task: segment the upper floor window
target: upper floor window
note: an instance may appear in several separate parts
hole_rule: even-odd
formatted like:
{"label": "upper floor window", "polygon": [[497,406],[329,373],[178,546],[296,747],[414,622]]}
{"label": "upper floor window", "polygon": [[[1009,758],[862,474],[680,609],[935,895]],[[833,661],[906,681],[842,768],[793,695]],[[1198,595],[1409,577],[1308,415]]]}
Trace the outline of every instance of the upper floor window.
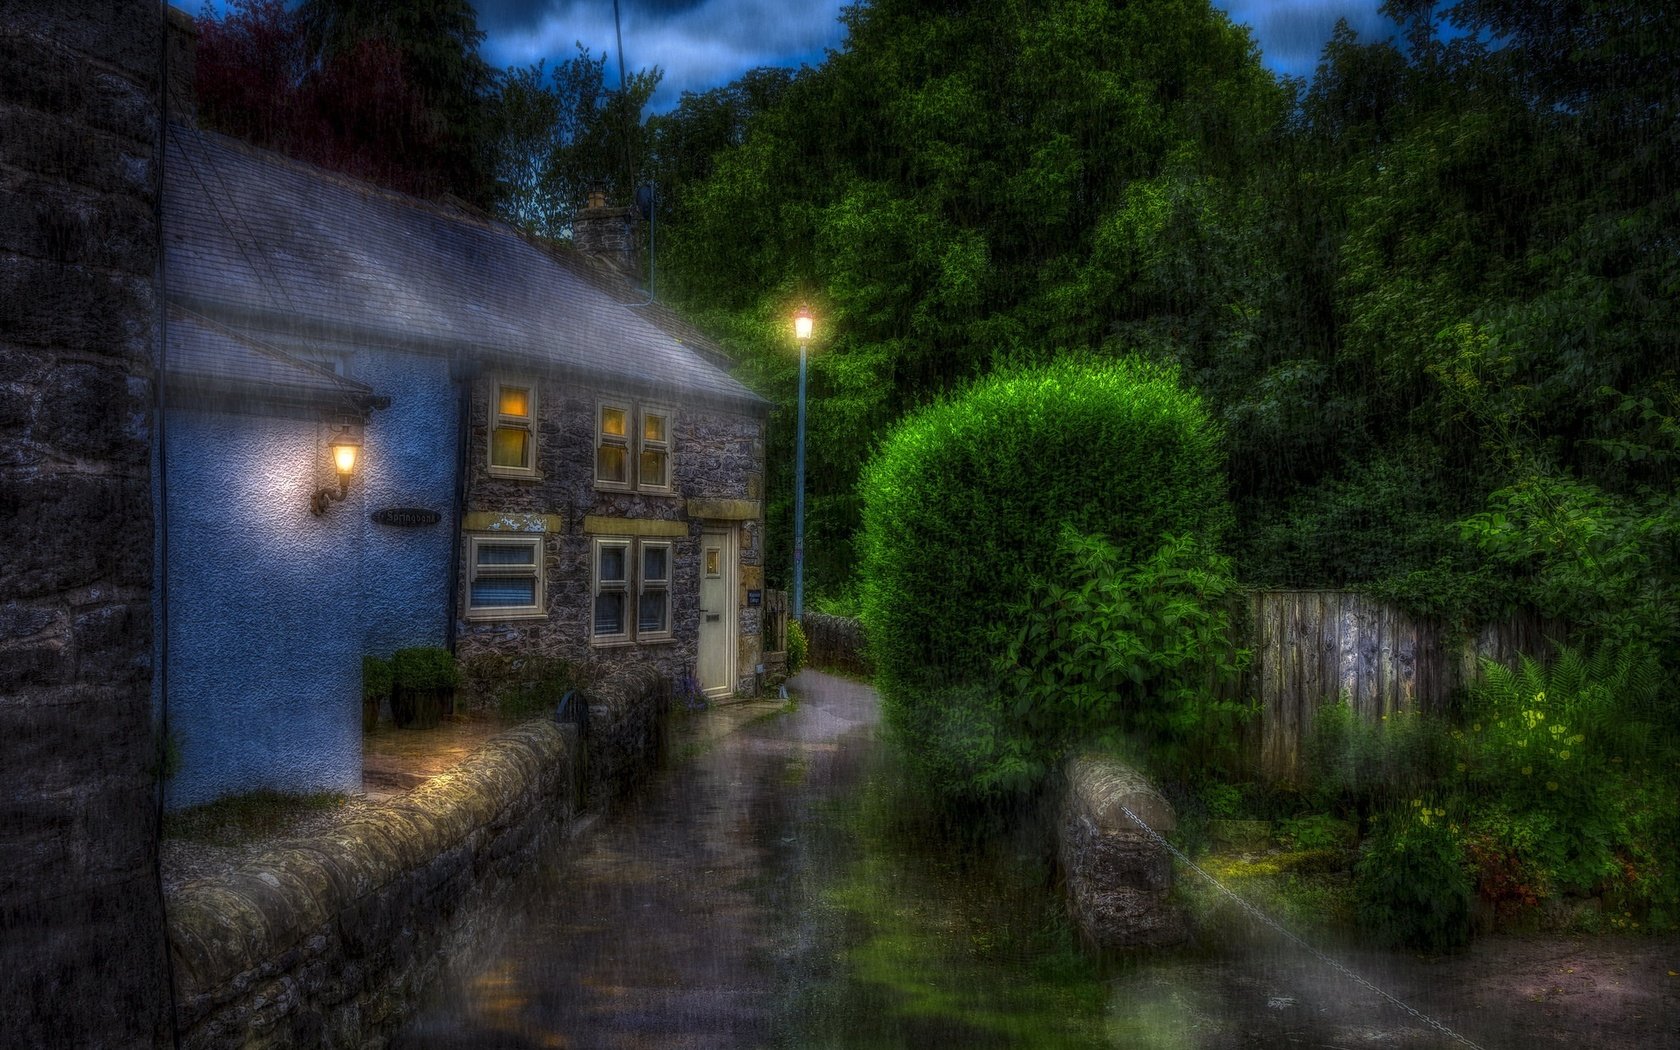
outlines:
{"label": "upper floor window", "polygon": [[597,416],[595,481],[600,488],[664,492],[671,492],[672,412],[660,405],[604,400],[598,403]]}
{"label": "upper floor window", "polygon": [[489,446],[489,469],[492,474],[533,477],[537,475],[537,393],[535,385],[527,382],[497,381],[492,388],[492,413]]}

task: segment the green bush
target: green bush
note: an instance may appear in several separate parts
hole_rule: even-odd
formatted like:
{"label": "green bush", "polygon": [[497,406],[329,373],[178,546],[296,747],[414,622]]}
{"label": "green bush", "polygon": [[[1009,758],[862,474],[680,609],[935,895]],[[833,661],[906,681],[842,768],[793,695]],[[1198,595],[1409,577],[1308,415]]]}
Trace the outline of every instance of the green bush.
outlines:
{"label": "green bush", "polygon": [[[1526,657],[1515,671],[1489,661],[1468,699],[1460,765],[1470,796],[1490,801],[1480,832],[1491,847],[1501,850],[1542,896],[1548,889],[1584,893],[1638,886],[1633,896],[1659,903],[1675,898],[1673,759],[1659,726],[1663,677],[1654,660],[1638,651],[1603,645],[1590,657],[1563,647],[1550,669]],[[1649,794],[1652,805],[1634,806],[1632,800]]]}
{"label": "green bush", "polygon": [[1190,537],[1172,538],[1138,565],[1123,564],[1111,543],[1067,529],[1056,547],[1063,560],[1047,578],[1033,582],[1024,602],[1008,607],[1009,617],[998,623],[996,673],[1013,701],[1007,729],[1033,745],[1022,753],[1030,774],[1037,772],[1074,744],[1113,733],[1128,734],[1147,747],[1151,765],[1164,772],[1183,773],[1215,766],[1231,768],[1237,760],[1237,729],[1249,705],[1220,697],[1217,690],[1234,685],[1248,654],[1232,648],[1227,600],[1232,591],[1227,562]]}
{"label": "green bush", "polygon": [[1377,816],[1373,833],[1365,839],[1355,871],[1355,893],[1361,930],[1378,944],[1439,951],[1460,947],[1469,941],[1472,879],[1466,870],[1464,845],[1457,824],[1449,821],[1446,808],[1419,797]]}
{"label": "green bush", "polygon": [[396,650],[393,654],[390,663],[391,684],[393,689],[424,690],[436,690],[453,689],[460,684],[460,675],[453,655],[447,649],[432,647],[416,647]]}
{"label": "green bush", "polygon": [[786,659],[788,676],[795,675],[805,666],[808,654],[808,641],[799,620],[789,619],[786,628]]}
{"label": "green bush", "polygon": [[368,655],[363,657],[362,668],[362,689],[364,701],[381,702],[388,700],[393,684],[392,663],[376,656]]}
{"label": "green bush", "polygon": [[1317,710],[1303,749],[1303,769],[1309,794],[1318,805],[1334,809],[1364,825],[1373,814],[1436,789],[1452,770],[1454,755],[1449,723],[1415,711],[1397,711],[1373,721],[1355,713],[1345,693],[1338,702]]}
{"label": "green bush", "polygon": [[1068,580],[1064,530],[1105,543],[1118,567],[1142,562],[1158,552],[1168,536],[1189,537],[1211,550],[1230,524],[1219,436],[1196,394],[1179,386],[1176,371],[1126,358],[1097,364],[1066,360],[1046,367],[997,375],[907,417],[889,436],[862,475],[861,610],[886,717],[925,780],[951,794],[988,795],[1030,783],[1042,774],[1047,742],[1024,735],[1029,699],[996,678],[1000,638],[1021,629],[1022,600],[1051,583],[1078,589],[1084,581]]}

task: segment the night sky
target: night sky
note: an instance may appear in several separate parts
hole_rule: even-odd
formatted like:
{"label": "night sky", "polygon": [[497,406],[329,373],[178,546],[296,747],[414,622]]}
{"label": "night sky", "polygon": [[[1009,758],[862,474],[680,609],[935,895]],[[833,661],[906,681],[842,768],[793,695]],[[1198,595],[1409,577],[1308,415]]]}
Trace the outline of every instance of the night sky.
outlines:
{"label": "night sky", "polygon": [[[756,66],[818,64],[825,50],[842,44],[843,28],[837,20],[843,0],[620,0],[625,50],[631,70],[659,65],[665,76],[650,108],[662,112],[675,104],[683,91],[702,91],[728,83]],[[481,28],[488,33],[483,49],[486,59],[498,66],[527,65],[546,58],[551,66],[572,56],[580,40],[595,54],[615,55],[612,0],[476,0]],[[1252,27],[1269,69],[1309,77],[1338,17],[1345,17],[1362,37],[1389,36],[1394,27],[1377,12],[1381,0],[1214,0],[1237,20]],[[617,85],[616,61],[608,60],[608,83]],[[228,0],[209,0],[211,8],[224,11]]]}

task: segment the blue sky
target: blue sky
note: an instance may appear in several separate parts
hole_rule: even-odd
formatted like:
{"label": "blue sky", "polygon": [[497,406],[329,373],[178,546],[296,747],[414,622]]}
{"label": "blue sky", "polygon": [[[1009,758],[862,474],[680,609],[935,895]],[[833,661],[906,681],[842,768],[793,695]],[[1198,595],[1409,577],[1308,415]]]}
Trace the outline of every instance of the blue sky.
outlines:
{"label": "blue sky", "polygon": [[[630,69],[661,66],[665,77],[651,107],[662,112],[675,104],[683,91],[702,91],[728,83],[754,66],[817,64],[826,49],[839,47],[844,33],[837,17],[844,0],[620,0],[624,47]],[[551,66],[572,56],[579,41],[598,54],[609,53],[608,82],[617,81],[612,0],[474,0],[487,36],[483,49],[487,59],[498,66],[527,65],[546,58]],[[1381,0],[1213,0],[1238,22],[1250,25],[1269,69],[1309,77],[1337,19],[1344,16],[1362,37],[1389,36],[1393,26],[1376,11]],[[228,0],[210,0],[215,9],[225,9]]]}

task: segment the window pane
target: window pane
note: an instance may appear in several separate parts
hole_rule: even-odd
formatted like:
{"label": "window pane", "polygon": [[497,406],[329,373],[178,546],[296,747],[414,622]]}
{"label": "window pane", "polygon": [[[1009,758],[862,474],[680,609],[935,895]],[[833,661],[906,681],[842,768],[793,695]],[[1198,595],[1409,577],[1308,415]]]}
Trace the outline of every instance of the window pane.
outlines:
{"label": "window pane", "polygon": [[598,572],[598,579],[603,582],[623,582],[626,578],[627,549],[622,546],[604,546],[600,548],[600,562]]}
{"label": "window pane", "polygon": [[640,456],[639,480],[641,485],[662,487],[666,484],[665,473],[667,455],[664,451],[643,450]]}
{"label": "window pane", "polygon": [[704,574],[709,577],[721,577],[721,567],[720,548],[706,548],[704,555]]}
{"label": "window pane", "polygon": [[624,633],[626,593],[622,592],[597,594],[594,611],[594,632],[598,635],[614,635]]}
{"label": "window pane", "polygon": [[604,435],[622,437],[627,436],[626,411],[620,408],[604,406],[601,411],[601,430]]}
{"label": "window pane", "polygon": [[642,548],[643,566],[642,577],[645,582],[663,582],[668,580],[669,549],[662,545],[649,545]]}
{"label": "window pane", "polygon": [[597,480],[611,482],[628,482],[628,450],[619,446],[603,445],[598,448],[597,461]]}
{"label": "window pane", "polygon": [[481,565],[535,565],[535,545],[523,543],[513,544],[498,544],[480,543],[477,547],[477,562]]}
{"label": "window pane", "polygon": [[666,440],[666,417],[662,414],[654,414],[650,413],[644,415],[643,439],[649,441],[662,442]]}
{"label": "window pane", "polygon": [[491,454],[491,463],[496,466],[520,468],[530,467],[528,456],[531,433],[524,428],[512,427],[498,427],[493,431]]}
{"label": "window pane", "polygon": [[499,388],[498,410],[499,414],[529,418],[530,413],[530,397],[528,388],[504,386]]}
{"label": "window pane", "polygon": [[532,577],[493,577],[474,580],[470,589],[470,605],[476,608],[510,606],[530,607],[536,604],[536,580]]}
{"label": "window pane", "polygon": [[666,631],[668,599],[668,592],[663,589],[642,591],[638,604],[638,630],[642,632],[656,633]]}

